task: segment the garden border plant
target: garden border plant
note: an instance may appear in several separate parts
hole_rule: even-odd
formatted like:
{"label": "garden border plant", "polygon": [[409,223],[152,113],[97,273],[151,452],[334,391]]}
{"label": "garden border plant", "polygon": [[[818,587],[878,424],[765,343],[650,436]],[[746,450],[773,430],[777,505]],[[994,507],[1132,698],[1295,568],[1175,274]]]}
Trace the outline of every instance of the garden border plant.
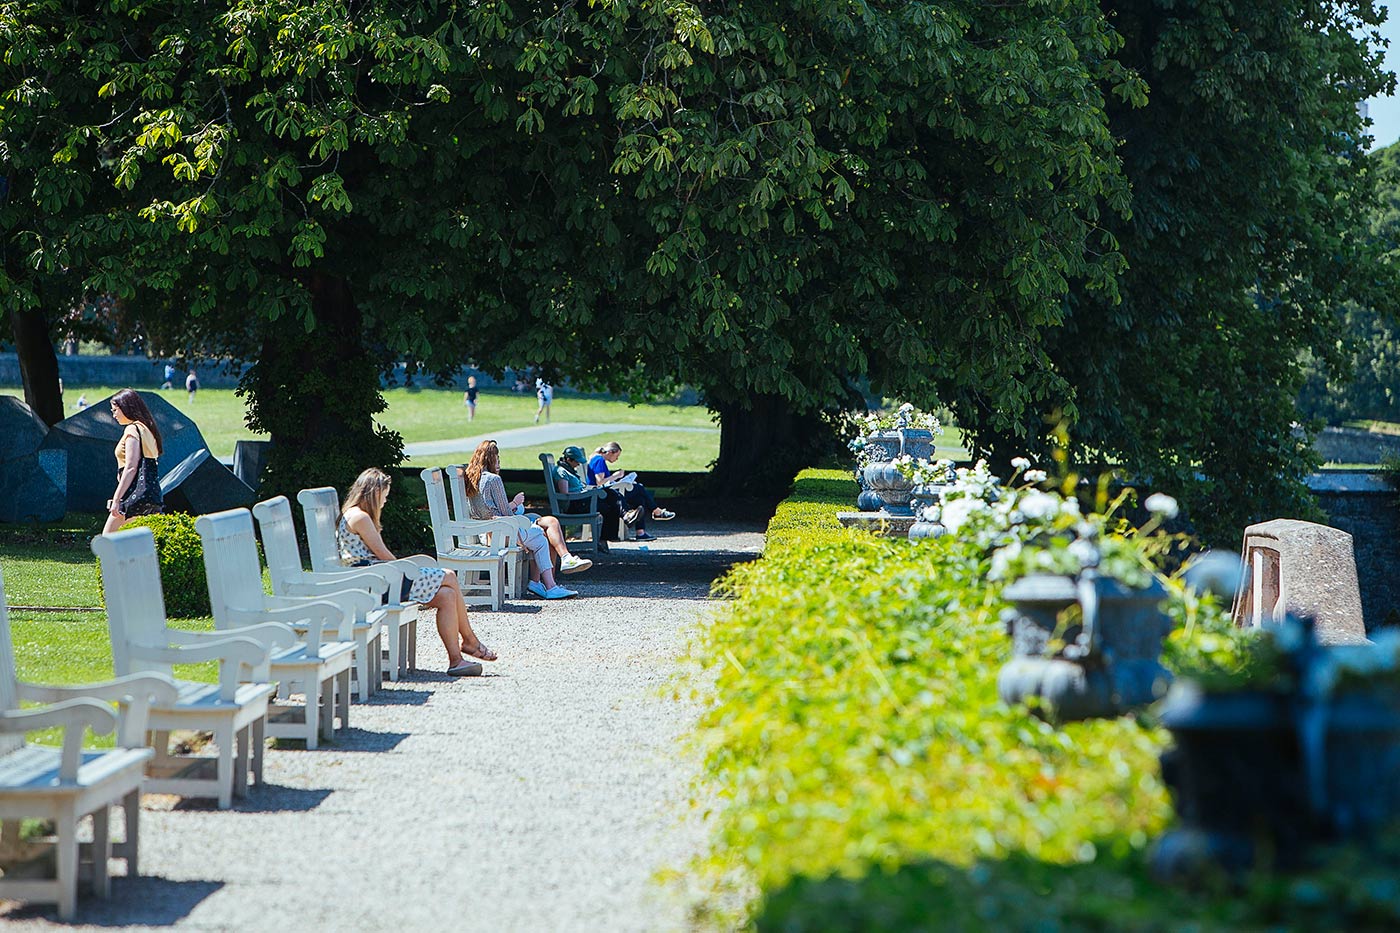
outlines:
{"label": "garden border plant", "polygon": [[[714,848],[701,867],[716,881],[742,875],[758,887],[750,922],[761,929],[845,929],[855,917],[864,929],[1007,929],[1034,923],[1050,928],[1169,929],[1193,919],[1204,929],[1274,924],[1289,911],[1326,921],[1374,916],[1400,919],[1400,899],[1382,900],[1327,866],[1309,879],[1340,898],[1337,904],[1310,903],[1294,879],[1248,881],[1248,898],[1164,888],[1147,880],[1145,851],[1173,819],[1157,763],[1169,737],[1147,717],[1091,721],[1054,728],[1024,709],[1006,707],[996,699],[996,672],[1011,650],[999,620],[1001,586],[988,582],[992,552],[969,535],[910,542],[840,528],[834,517],[857,493],[845,470],[807,470],[775,513],[763,558],[735,569],[717,588],[733,598],[692,646],[695,659],[714,659],[714,693],[701,720],[705,793],[717,796]],[[1225,670],[1247,664],[1246,637],[1229,625],[1226,608],[1171,581],[1169,609],[1177,623],[1164,659],[1175,670]]]}

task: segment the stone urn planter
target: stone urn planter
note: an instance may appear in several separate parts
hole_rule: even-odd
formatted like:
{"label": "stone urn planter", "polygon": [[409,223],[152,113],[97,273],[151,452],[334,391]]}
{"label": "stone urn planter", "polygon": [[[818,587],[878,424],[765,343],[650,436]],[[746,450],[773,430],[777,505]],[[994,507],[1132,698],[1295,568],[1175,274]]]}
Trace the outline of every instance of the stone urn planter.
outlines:
{"label": "stone urn planter", "polygon": [[[919,459],[930,459],[934,450],[934,436],[931,431],[915,429],[898,429],[878,433],[865,438],[866,449],[879,452],[872,454],[872,459],[861,471],[863,493],[857,502],[862,511],[873,511],[881,508],[893,515],[910,516],[913,512],[910,503],[914,485],[898,471],[893,462],[899,456],[906,455]],[[876,500],[881,504],[874,509],[866,508]]]}
{"label": "stone urn planter", "polygon": [[[1038,697],[1038,711],[1054,720],[1063,721],[1115,716],[1158,699],[1165,692],[1171,677],[1158,661],[1164,639],[1173,623],[1159,608],[1167,592],[1154,578],[1146,587],[1135,588],[1101,576],[1091,567],[1077,578],[1044,574],[1027,576],[1008,587],[1005,596],[1015,606],[1003,616],[1013,643],[1013,658],[998,675],[998,694],[1005,703],[1016,704]],[[1078,614],[1066,612],[1077,605]]]}
{"label": "stone urn planter", "polygon": [[1181,826],[1159,840],[1152,855],[1153,872],[1168,879],[1196,874],[1203,866],[1238,871],[1255,866],[1266,854],[1270,866],[1287,869],[1304,865],[1310,848],[1322,842],[1367,841],[1400,814],[1400,690],[1393,684],[1350,684],[1324,696],[1316,692],[1330,677],[1317,675],[1337,649],[1318,648],[1311,625],[1303,641],[1286,654],[1295,687],[1243,687],[1226,691],[1209,691],[1190,681],[1174,685],[1161,709],[1161,722],[1171,731],[1175,745],[1162,756],[1162,775],[1171,792]]}

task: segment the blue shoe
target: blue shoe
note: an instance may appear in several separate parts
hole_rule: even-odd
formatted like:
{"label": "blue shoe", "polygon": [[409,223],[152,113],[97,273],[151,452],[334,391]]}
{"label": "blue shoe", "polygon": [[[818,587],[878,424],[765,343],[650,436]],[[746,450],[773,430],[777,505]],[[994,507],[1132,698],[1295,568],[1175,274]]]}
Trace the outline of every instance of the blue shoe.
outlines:
{"label": "blue shoe", "polygon": [[527,585],[528,591],[539,598],[547,598],[547,590],[540,581],[530,581]]}
{"label": "blue shoe", "polygon": [[544,598],[552,600],[565,599],[577,596],[577,592],[559,585],[556,586],[544,592]]}

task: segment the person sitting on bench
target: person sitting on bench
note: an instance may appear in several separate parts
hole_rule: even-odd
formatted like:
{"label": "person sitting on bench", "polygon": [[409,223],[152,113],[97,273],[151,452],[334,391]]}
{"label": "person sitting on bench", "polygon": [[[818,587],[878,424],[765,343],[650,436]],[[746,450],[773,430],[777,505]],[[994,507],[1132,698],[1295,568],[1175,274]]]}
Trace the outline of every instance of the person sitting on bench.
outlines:
{"label": "person sitting on bench", "polygon": [[[658,505],[653,494],[641,482],[635,482],[621,497],[622,519],[636,530],[636,540],[646,541],[654,538],[646,530],[647,518],[662,521],[674,519],[675,513]],[[619,459],[622,449],[618,442],[610,442],[598,448],[593,456],[588,460],[586,475],[590,484],[599,485],[625,477],[625,471],[612,471],[610,466]]]}

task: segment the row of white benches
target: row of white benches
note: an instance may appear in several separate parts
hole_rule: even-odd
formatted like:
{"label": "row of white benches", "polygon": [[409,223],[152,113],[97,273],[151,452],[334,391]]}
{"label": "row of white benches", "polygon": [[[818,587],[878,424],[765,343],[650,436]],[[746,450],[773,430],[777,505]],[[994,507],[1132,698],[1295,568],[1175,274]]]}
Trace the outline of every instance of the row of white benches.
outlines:
{"label": "row of white benches", "polygon": [[[168,626],[152,531],[143,527],[96,537],[91,550],[99,557],[116,678],[104,683],[62,687],[28,685],[17,680],[2,573],[0,577],[0,844],[17,841],[21,819],[41,819],[53,823],[52,870],[40,860],[38,878],[11,867],[0,879],[0,897],[56,904],[61,920],[75,913],[79,870],[88,872],[96,894],[108,895],[108,858],[126,858],[128,876],[138,875],[140,795],[142,791],[215,798],[222,809],[262,779],[265,737],[295,737],[313,749],[337,727],[348,728],[352,684],[359,700],[416,667],[417,606],[397,603],[404,574],[413,565],[433,563],[456,571],[468,604],[499,607],[505,598],[524,594],[528,554],[519,542],[531,516],[476,522],[468,519],[466,496],[456,469],[423,470],[437,554],[349,569],[340,563],[336,538],[340,500],[332,487],[303,490],[298,496],[306,523],[309,562],[302,559],[288,499],[278,496],[253,507],[197,517],[216,631],[190,632]],[[210,733],[215,757],[172,753],[169,736],[178,730]],[[175,679],[171,665],[211,661],[220,664],[217,684]],[[62,748],[26,745],[25,732],[62,726]],[[102,735],[116,729],[116,749],[107,752],[82,746],[87,727]],[[273,594],[264,590],[253,519],[257,519]],[[110,831],[110,808],[124,809],[125,839],[115,842]],[[78,845],[78,823],[91,814],[93,842]]]}

